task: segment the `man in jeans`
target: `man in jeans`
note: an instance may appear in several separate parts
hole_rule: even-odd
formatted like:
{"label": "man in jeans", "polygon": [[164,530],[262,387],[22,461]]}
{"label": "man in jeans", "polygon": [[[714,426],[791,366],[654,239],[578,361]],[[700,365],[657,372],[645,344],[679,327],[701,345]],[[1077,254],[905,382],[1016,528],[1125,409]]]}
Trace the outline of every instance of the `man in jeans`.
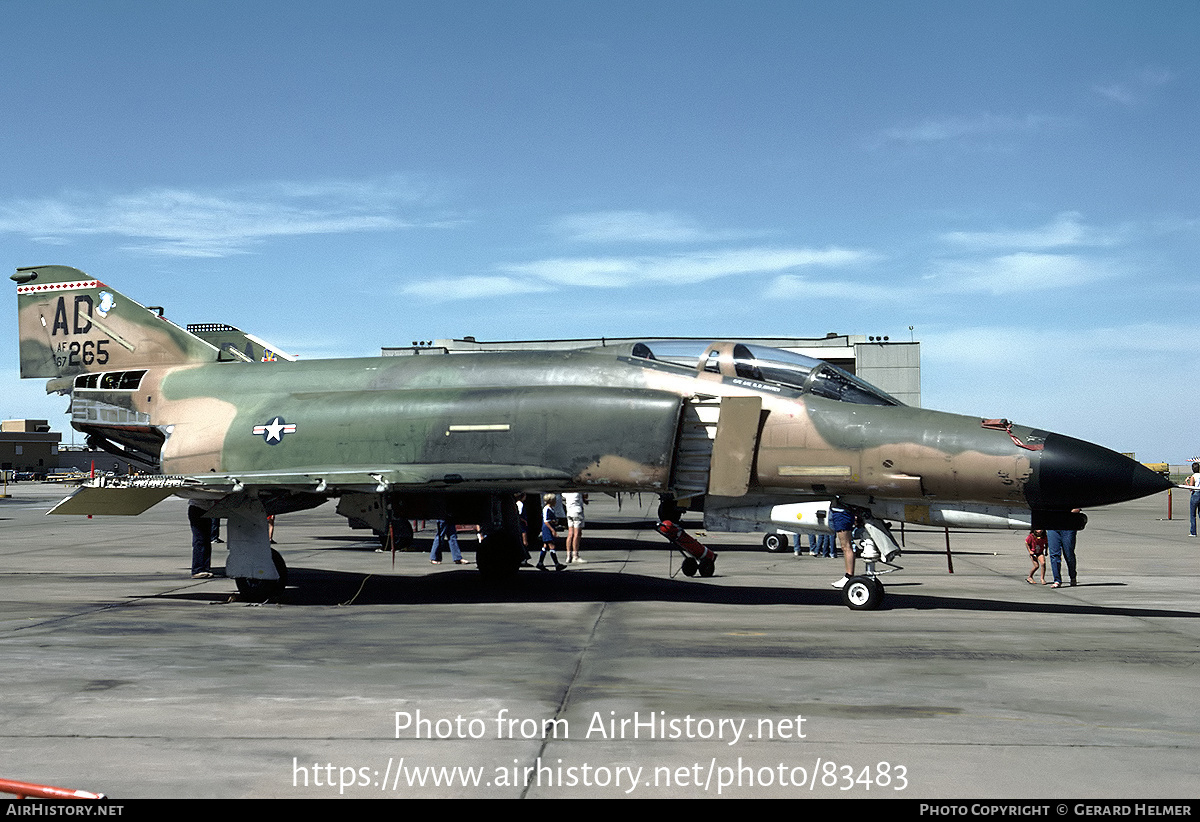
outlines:
{"label": "man in jeans", "polygon": [[[1061,561],[1065,559],[1068,571],[1069,585],[1073,587],[1077,584],[1076,573],[1076,560],[1075,549],[1077,532],[1073,530],[1047,530],[1048,552],[1053,578],[1052,588],[1062,588]],[[1079,513],[1079,509],[1074,509],[1073,513]]]}

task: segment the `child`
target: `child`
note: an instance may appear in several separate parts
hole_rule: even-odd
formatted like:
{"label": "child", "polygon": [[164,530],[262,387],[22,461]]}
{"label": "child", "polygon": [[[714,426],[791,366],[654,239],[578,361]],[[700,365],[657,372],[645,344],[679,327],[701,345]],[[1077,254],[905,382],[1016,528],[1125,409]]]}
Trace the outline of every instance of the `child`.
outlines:
{"label": "child", "polygon": [[1025,580],[1030,584],[1036,584],[1032,575],[1040,569],[1041,584],[1046,584],[1046,564],[1047,538],[1045,530],[1031,530],[1025,541],[1032,563],[1032,568]]}
{"label": "child", "polygon": [[544,506],[542,514],[543,521],[542,528],[542,548],[536,567],[541,570],[548,570],[543,562],[548,551],[557,571],[566,567],[558,561],[556,550],[556,539],[555,534],[557,523],[557,517],[555,512],[556,494],[546,494],[543,498]]}

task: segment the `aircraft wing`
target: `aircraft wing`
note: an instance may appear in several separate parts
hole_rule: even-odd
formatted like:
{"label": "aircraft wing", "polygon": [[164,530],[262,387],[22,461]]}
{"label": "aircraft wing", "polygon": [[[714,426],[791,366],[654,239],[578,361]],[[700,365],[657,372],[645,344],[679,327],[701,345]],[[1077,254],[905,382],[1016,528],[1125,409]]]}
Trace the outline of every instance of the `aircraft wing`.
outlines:
{"label": "aircraft wing", "polygon": [[444,463],[440,464],[419,464],[374,468],[316,467],[283,471],[259,471],[189,476],[150,476],[129,478],[105,478],[83,486],[50,510],[48,514],[99,515],[138,515],[171,495],[211,499],[241,493],[248,490],[330,496],[348,492],[380,493],[392,490],[418,491],[449,490],[473,491],[522,490],[532,482],[558,484],[572,479],[567,473],[539,466]]}

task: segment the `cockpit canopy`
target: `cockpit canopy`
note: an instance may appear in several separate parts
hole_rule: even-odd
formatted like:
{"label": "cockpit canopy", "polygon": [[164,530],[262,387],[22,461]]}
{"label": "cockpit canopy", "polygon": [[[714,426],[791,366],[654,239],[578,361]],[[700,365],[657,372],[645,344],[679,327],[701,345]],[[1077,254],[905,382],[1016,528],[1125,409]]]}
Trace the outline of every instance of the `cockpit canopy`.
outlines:
{"label": "cockpit canopy", "polygon": [[770,347],[733,342],[716,342],[706,343],[687,340],[644,341],[633,345],[633,357],[672,363],[694,369],[701,373],[709,373],[784,387],[833,400],[861,404],[897,406],[903,403],[876,387],[827,362],[799,354]]}

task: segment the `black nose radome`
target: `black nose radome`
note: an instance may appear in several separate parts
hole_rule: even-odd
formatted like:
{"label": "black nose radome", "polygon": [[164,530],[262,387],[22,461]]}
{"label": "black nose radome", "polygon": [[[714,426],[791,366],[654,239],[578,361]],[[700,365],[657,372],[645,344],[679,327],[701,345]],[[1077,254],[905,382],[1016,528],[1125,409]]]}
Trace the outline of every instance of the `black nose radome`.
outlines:
{"label": "black nose radome", "polygon": [[1094,444],[1062,435],[1050,433],[1046,437],[1038,465],[1026,487],[1026,497],[1030,507],[1035,509],[1066,510],[1118,503],[1160,492],[1171,487],[1170,481],[1128,457]]}

